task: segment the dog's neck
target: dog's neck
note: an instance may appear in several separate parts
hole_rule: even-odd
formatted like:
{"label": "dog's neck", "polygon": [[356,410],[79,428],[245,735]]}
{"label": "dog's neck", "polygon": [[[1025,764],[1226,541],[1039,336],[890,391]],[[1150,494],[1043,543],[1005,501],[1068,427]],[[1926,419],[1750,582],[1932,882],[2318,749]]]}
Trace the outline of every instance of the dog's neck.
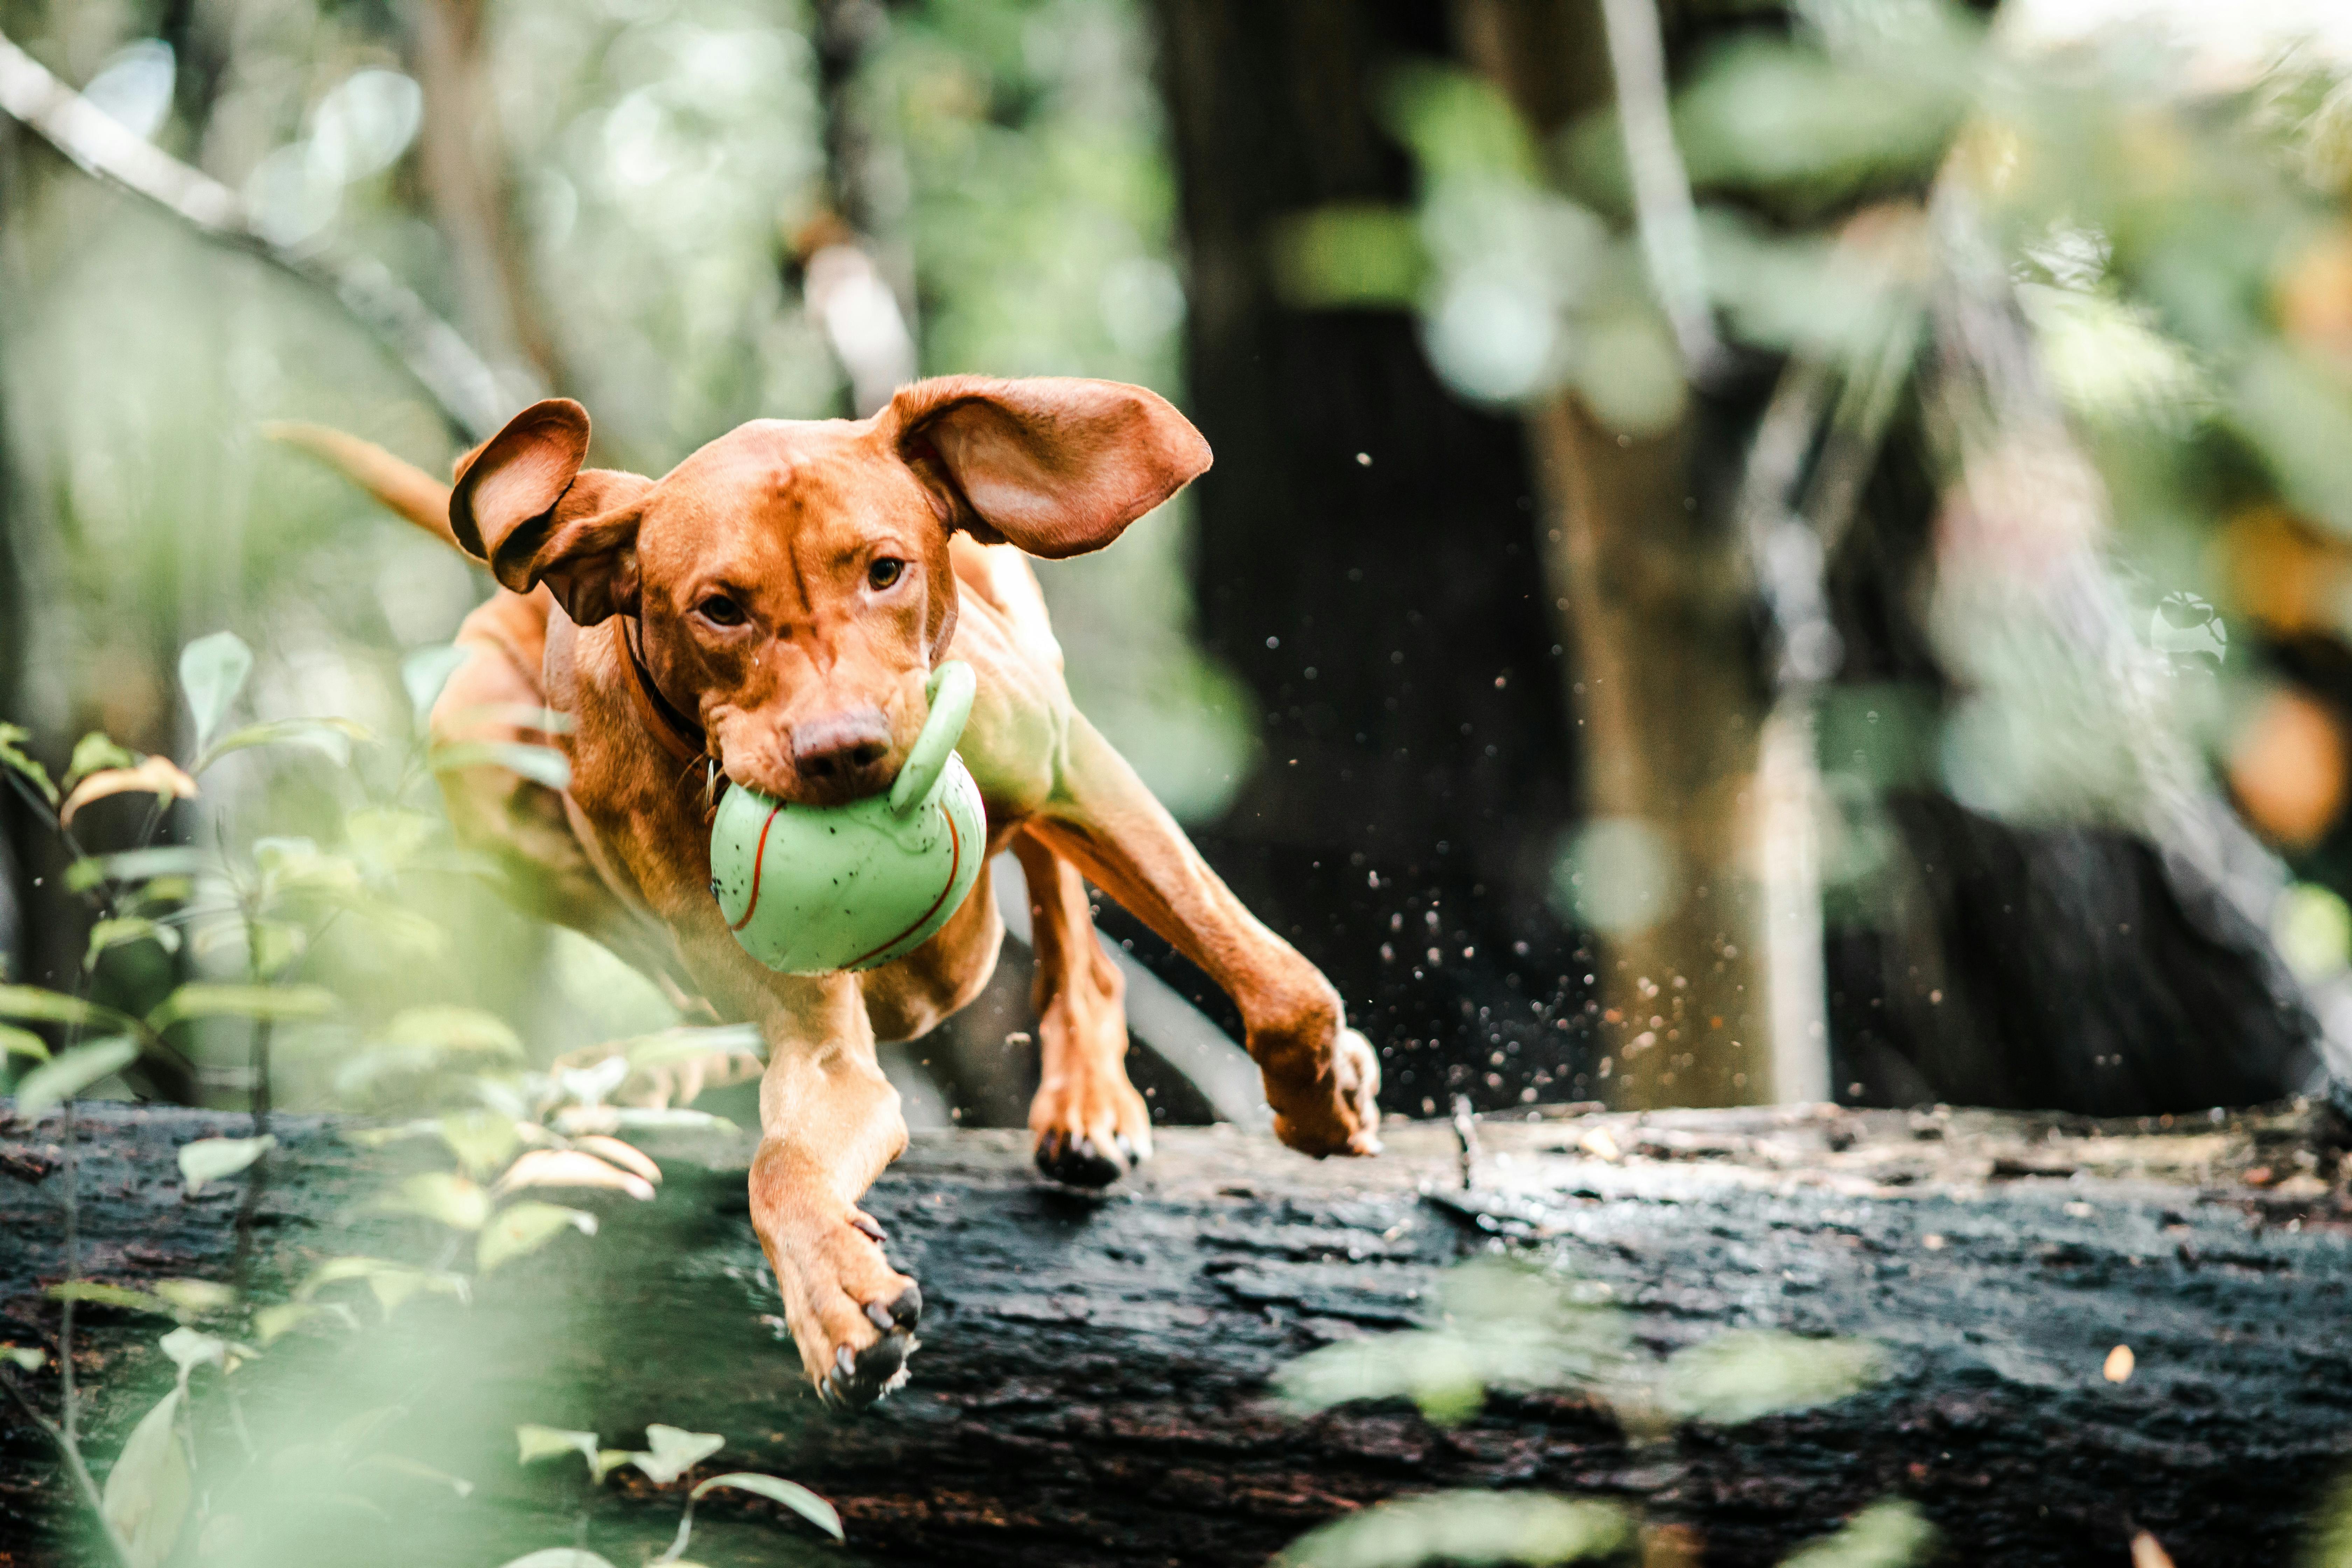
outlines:
{"label": "dog's neck", "polygon": [[702,726],[683,713],[663,696],[644,659],[639,645],[640,633],[633,631],[635,617],[616,615],[611,617],[623,655],[626,684],[641,721],[660,745],[680,763],[694,764],[709,760],[708,736]]}

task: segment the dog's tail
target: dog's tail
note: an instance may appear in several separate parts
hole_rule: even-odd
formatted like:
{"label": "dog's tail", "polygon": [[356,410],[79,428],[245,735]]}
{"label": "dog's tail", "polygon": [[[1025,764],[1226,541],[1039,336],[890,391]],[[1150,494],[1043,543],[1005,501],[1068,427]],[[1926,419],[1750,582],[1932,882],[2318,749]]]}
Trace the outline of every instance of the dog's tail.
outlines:
{"label": "dog's tail", "polygon": [[330,427],[298,422],[277,422],[262,427],[267,438],[299,448],[332,467],[394,511],[455,549],[461,549],[453,534],[448,513],[451,486],[370,442]]}

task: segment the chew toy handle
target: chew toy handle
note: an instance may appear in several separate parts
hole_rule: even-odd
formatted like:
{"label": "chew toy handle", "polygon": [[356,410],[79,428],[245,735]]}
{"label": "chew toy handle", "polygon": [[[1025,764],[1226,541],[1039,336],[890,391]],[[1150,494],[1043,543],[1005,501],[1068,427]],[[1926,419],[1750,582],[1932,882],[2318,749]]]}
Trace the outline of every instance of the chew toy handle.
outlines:
{"label": "chew toy handle", "polygon": [[904,816],[926,804],[935,793],[968,721],[976,689],[976,679],[968,662],[948,659],[932,671],[927,685],[929,713],[889,793],[888,806],[893,813]]}

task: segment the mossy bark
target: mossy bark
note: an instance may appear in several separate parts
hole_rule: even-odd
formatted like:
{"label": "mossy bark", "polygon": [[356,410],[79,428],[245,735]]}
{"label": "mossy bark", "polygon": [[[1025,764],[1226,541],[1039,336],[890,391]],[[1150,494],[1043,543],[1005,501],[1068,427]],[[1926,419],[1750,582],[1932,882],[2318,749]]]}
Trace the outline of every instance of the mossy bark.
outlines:
{"label": "mossy bark", "polygon": [[[400,1531],[345,1533],[341,1561],[483,1561],[568,1541],[589,1498],[588,1543],[617,1563],[667,1541],[677,1502],[624,1477],[592,1499],[575,1464],[518,1468],[511,1428],[522,1420],[593,1430],[626,1447],[649,1421],[727,1435],[711,1466],[793,1476],[840,1505],[854,1553],[897,1564],[1228,1564],[1257,1562],[1321,1521],[1387,1496],[1443,1486],[1541,1488],[1613,1499],[1696,1532],[1711,1568],[1767,1563],[1880,1496],[1914,1499],[1943,1530],[1953,1560],[2023,1567],[2122,1561],[2132,1529],[2151,1530],[2182,1563],[2280,1564],[2347,1457],[2352,1365],[2342,1330],[2352,1261],[2322,1112],[2280,1111],[2143,1127],[2011,1114],[1724,1110],[1480,1122],[1470,1189],[1449,1129],[1402,1127],[1378,1162],[1314,1163],[1231,1129],[1171,1131],[1139,1184],[1099,1199],[1042,1186],[1015,1134],[968,1131],[920,1138],[868,1203],[928,1303],[911,1385],[865,1415],[827,1413],[804,1390],[746,1212],[735,1144],[660,1148],[669,1180],[653,1203],[602,1202],[603,1235],[562,1239],[479,1280],[469,1309],[423,1297],[364,1332],[300,1331],[241,1373],[252,1426],[382,1399],[404,1411],[382,1430],[387,1448],[474,1481],[471,1499],[399,1510]],[[1268,1401],[1267,1377],[1287,1360],[1330,1340],[1420,1323],[1441,1270],[1498,1244],[1538,1251],[1609,1289],[1640,1344],[1657,1354],[1735,1327],[1867,1336],[1885,1345],[1892,1375],[1866,1394],[1810,1411],[1639,1447],[1585,1398],[1499,1395],[1467,1426],[1440,1430],[1401,1405],[1360,1405],[1300,1419]],[[187,1138],[243,1129],[208,1113],[89,1108],[81,1211],[87,1272],[117,1284],[229,1271],[237,1193],[183,1194],[171,1152]],[[423,1222],[366,1217],[362,1204],[427,1150],[357,1151],[325,1121],[280,1118],[281,1147],[260,1214],[257,1293],[270,1298],[320,1258],[351,1250],[423,1258],[437,1233]],[[0,1337],[37,1343],[55,1323],[36,1291],[60,1272],[56,1121],[0,1125]],[[94,1468],[170,1381],[155,1320],[89,1310],[79,1351]],[[0,1436],[0,1533],[17,1565],[93,1560],[52,1455],[11,1408]],[[767,1505],[709,1499],[692,1557],[711,1564],[797,1560],[793,1527]],[[2101,1371],[2116,1343],[2133,1346],[2137,1371],[2120,1384]]]}

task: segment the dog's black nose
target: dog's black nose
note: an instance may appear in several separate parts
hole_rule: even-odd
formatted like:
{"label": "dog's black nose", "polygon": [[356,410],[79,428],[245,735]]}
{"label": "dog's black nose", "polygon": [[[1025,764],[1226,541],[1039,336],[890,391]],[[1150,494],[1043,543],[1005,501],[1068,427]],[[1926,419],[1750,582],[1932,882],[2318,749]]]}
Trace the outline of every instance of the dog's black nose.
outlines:
{"label": "dog's black nose", "polygon": [[878,709],[870,707],[823,716],[793,724],[790,732],[794,768],[801,780],[828,796],[849,798],[880,785],[879,768],[889,753],[891,737],[886,718]]}

